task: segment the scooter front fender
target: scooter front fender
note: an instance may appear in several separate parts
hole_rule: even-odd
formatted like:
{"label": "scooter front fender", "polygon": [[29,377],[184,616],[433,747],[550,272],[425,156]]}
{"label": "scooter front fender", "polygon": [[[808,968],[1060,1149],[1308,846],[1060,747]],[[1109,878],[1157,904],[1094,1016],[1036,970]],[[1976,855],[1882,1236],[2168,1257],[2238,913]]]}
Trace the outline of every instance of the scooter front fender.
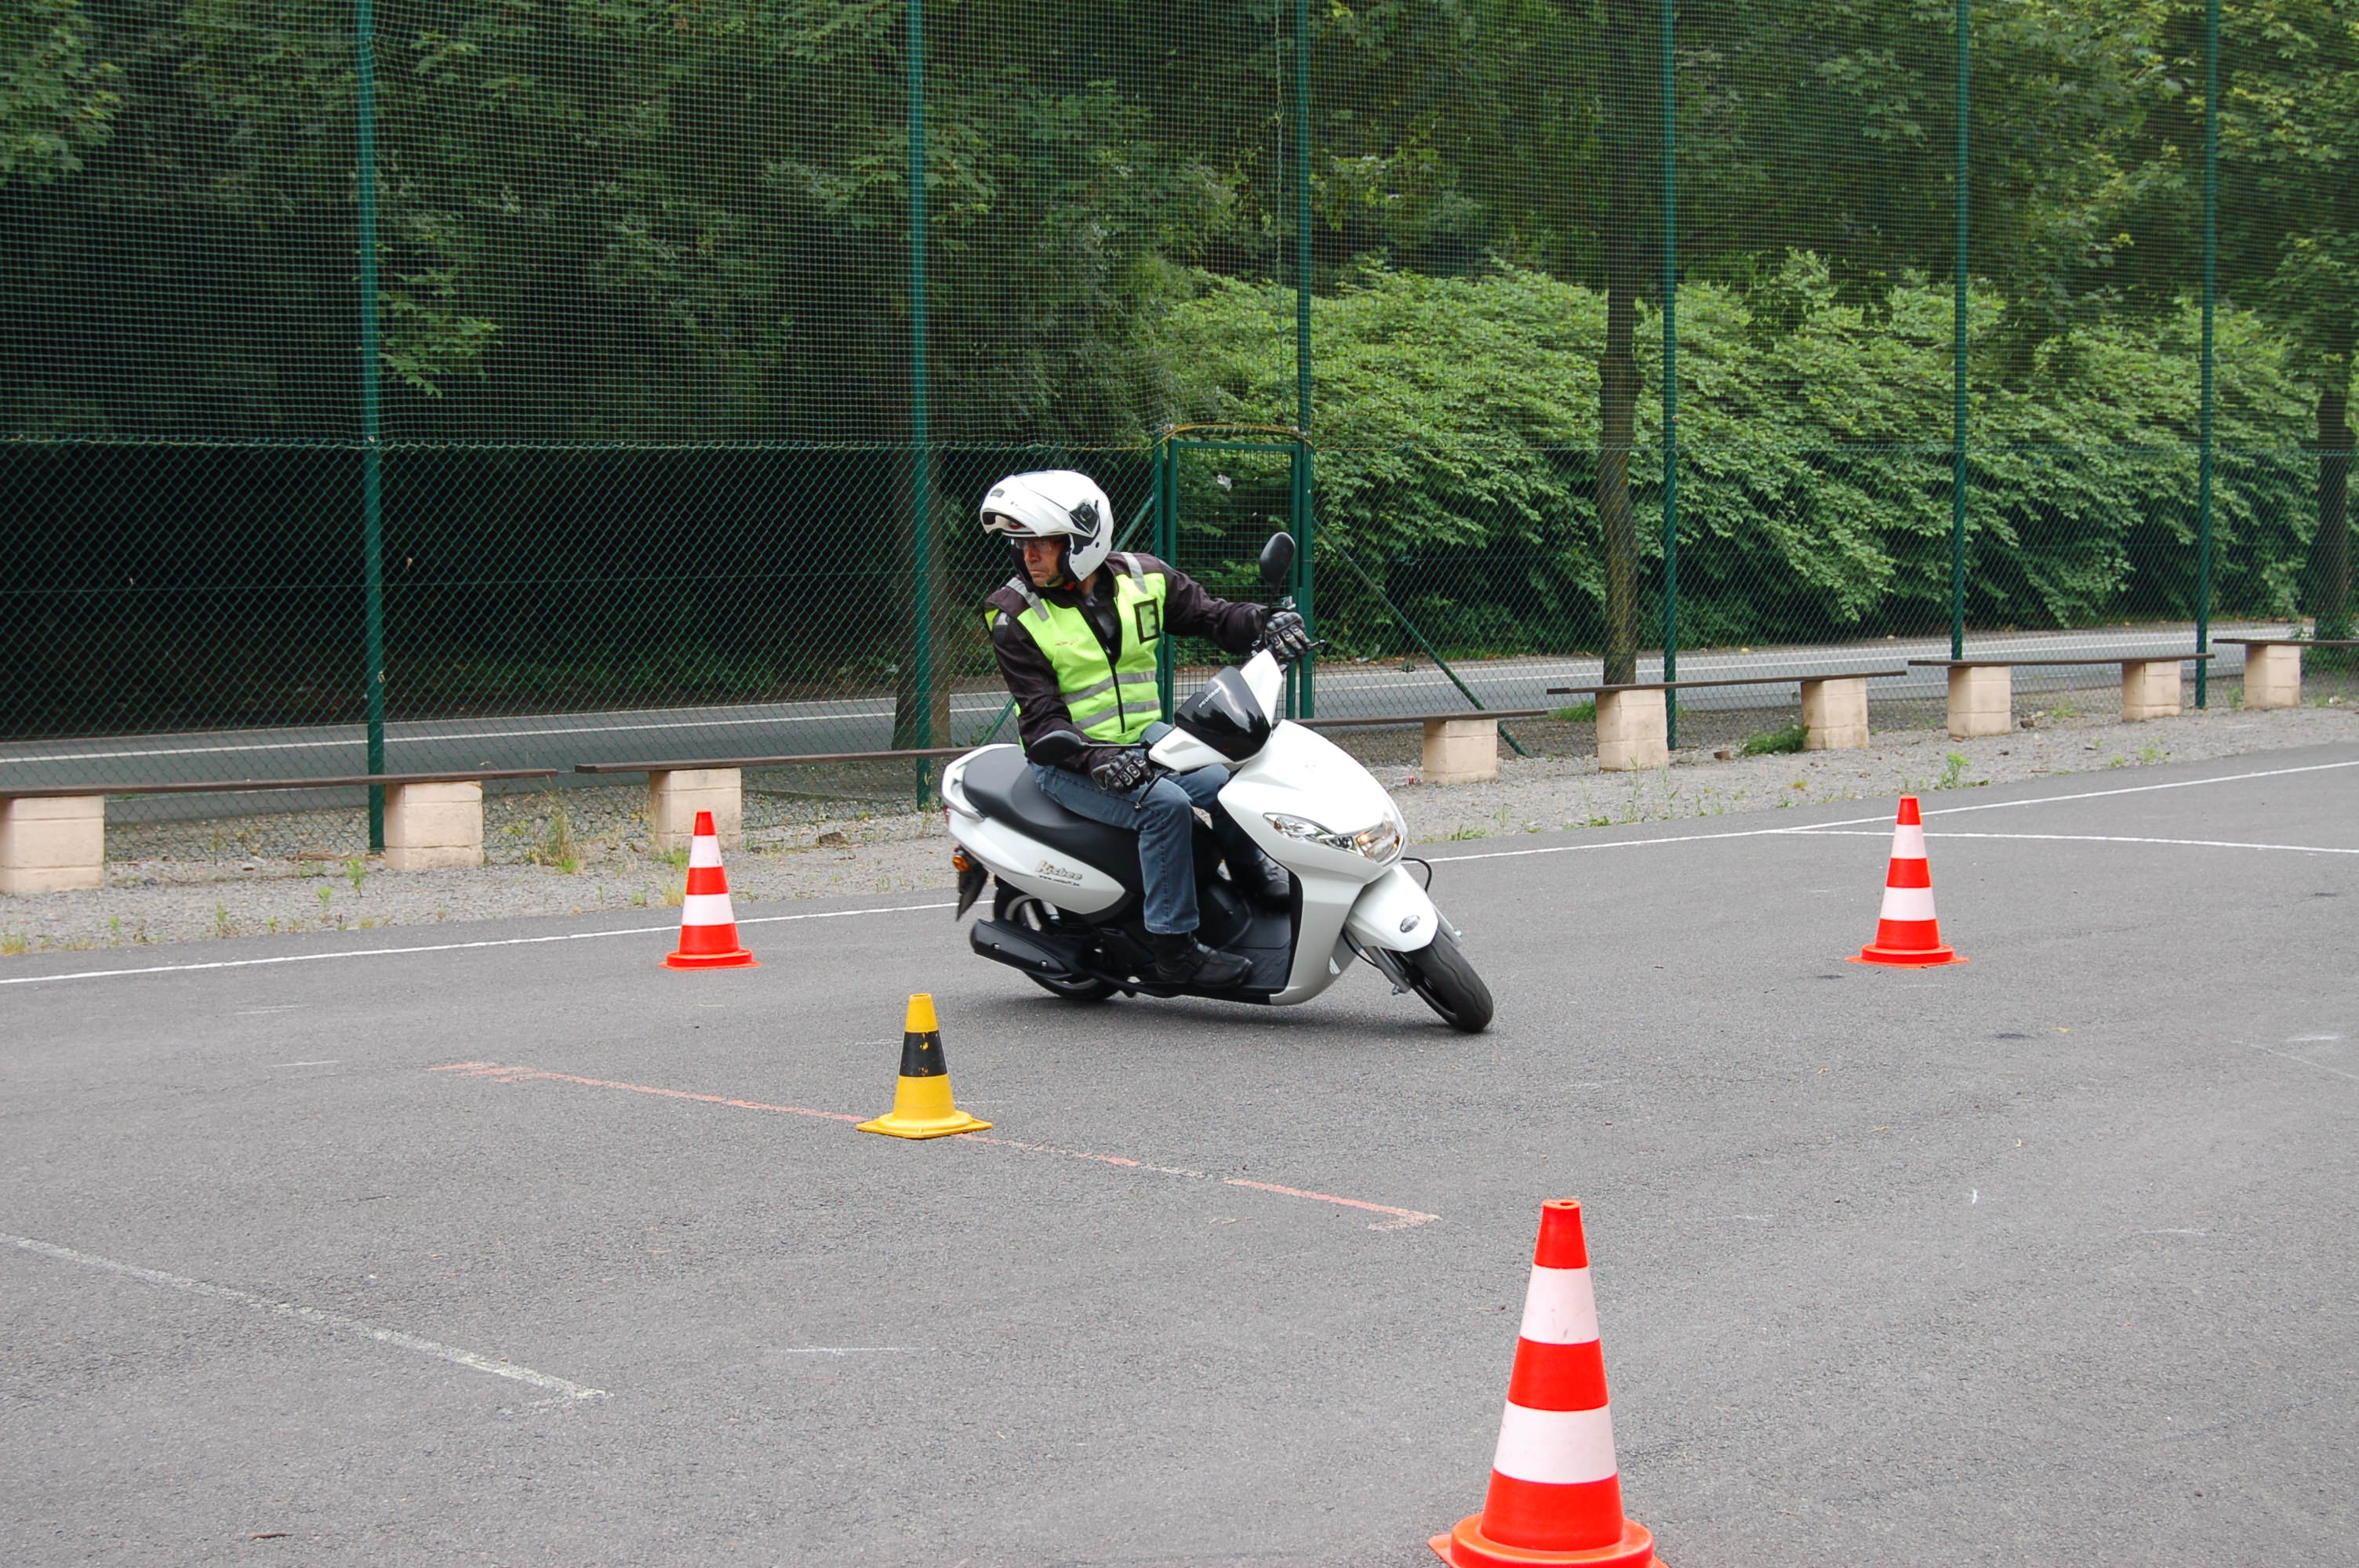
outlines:
{"label": "scooter front fender", "polygon": [[1397,863],[1362,888],[1348,914],[1344,929],[1361,947],[1375,946],[1400,952],[1418,951],[1430,944],[1441,923],[1439,911],[1425,890]]}

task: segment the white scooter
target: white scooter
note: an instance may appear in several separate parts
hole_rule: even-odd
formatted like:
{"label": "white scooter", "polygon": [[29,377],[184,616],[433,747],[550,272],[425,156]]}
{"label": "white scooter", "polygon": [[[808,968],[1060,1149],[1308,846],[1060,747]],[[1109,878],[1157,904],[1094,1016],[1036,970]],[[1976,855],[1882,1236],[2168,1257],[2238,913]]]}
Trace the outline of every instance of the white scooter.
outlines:
{"label": "white scooter", "polygon": [[[1459,947],[1459,934],[1401,862],[1407,824],[1385,790],[1356,760],[1313,730],[1277,718],[1286,682],[1283,668],[1266,650],[1223,671],[1145,735],[1150,762],[1173,773],[1221,763],[1233,773],[1219,799],[1228,813],[1291,878],[1293,893],[1287,909],[1256,908],[1221,875],[1212,831],[1198,822],[1195,860],[1203,944],[1250,960],[1252,972],[1234,989],[1157,983],[1142,919],[1143,888],[1137,835],[1071,814],[1038,789],[1020,747],[1001,743],[970,752],[947,767],[941,782],[960,877],[959,916],[995,881],[992,914],[973,924],[970,946],[1063,998],[1093,1002],[1119,994],[1193,995],[1279,1006],[1311,1000],[1362,958],[1392,980],[1396,994],[1413,989],[1454,1030],[1480,1033],[1493,1019],[1493,998]],[[1278,534],[1261,553],[1264,580],[1285,582],[1295,553],[1291,535]]]}

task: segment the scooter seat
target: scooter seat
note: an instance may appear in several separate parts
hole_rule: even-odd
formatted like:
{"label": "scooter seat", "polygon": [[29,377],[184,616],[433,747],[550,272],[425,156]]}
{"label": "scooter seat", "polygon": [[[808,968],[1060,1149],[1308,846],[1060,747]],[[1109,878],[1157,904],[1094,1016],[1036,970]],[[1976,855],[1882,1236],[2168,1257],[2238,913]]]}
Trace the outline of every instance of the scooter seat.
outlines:
{"label": "scooter seat", "polygon": [[981,813],[1103,871],[1136,892],[1143,882],[1137,833],[1103,824],[1068,810],[1040,790],[1019,747],[995,747],[974,757],[962,773],[962,785],[969,800]]}

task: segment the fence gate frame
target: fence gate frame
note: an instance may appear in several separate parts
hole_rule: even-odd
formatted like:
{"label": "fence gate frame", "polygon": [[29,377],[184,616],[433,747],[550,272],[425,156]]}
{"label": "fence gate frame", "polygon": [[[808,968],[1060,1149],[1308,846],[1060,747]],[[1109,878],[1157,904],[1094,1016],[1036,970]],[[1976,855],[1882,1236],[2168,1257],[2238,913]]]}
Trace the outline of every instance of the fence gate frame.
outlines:
{"label": "fence gate frame", "polygon": [[[1154,467],[1156,555],[1175,566],[1180,518],[1180,466],[1183,454],[1195,452],[1284,453],[1288,459],[1289,488],[1288,530],[1298,546],[1288,588],[1310,636],[1317,637],[1312,565],[1315,539],[1311,498],[1314,449],[1308,433],[1292,427],[1226,423],[1168,426],[1158,432]],[[1315,718],[1315,654],[1306,654],[1287,671],[1285,718]],[[1159,701],[1167,718],[1173,711],[1175,671],[1170,636],[1167,631],[1158,643]]]}

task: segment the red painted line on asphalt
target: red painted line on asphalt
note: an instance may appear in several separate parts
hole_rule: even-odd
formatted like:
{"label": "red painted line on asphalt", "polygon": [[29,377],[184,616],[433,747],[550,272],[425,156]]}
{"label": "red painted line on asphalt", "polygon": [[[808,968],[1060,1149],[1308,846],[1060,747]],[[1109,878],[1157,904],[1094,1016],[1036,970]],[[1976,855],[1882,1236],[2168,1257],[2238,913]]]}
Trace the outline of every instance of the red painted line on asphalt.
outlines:
{"label": "red painted line on asphalt", "polygon": [[[1046,1154],[1147,1173],[1222,1184],[1301,1200],[1319,1202],[1392,1217],[1368,1227],[1382,1231],[1407,1228],[1439,1219],[1434,1214],[1267,1183],[1181,1168],[1159,1166],[1122,1156],[1071,1150],[979,1133],[961,1134],[955,1141]],[[657,1097],[857,1124],[865,1119],[856,1115],[554,1072],[523,1065],[484,1062],[460,1062],[428,1069],[437,1073],[452,1073],[507,1084],[539,1081],[621,1090]]]}
{"label": "red painted line on asphalt", "polygon": [[861,1117],[807,1108],[778,1105],[670,1088],[601,1079],[494,1063],[460,1063],[429,1069],[435,1072],[457,1072],[506,1083],[548,1081],[623,1090],[663,1098],[695,1101],[743,1108],[857,1123]]}
{"label": "red painted line on asphalt", "polygon": [[1223,1184],[1294,1197],[1349,1206],[1396,1217],[1394,1223],[1375,1228],[1399,1228],[1430,1220],[1438,1217],[1419,1212],[1355,1199],[1234,1177],[1223,1177]]}

